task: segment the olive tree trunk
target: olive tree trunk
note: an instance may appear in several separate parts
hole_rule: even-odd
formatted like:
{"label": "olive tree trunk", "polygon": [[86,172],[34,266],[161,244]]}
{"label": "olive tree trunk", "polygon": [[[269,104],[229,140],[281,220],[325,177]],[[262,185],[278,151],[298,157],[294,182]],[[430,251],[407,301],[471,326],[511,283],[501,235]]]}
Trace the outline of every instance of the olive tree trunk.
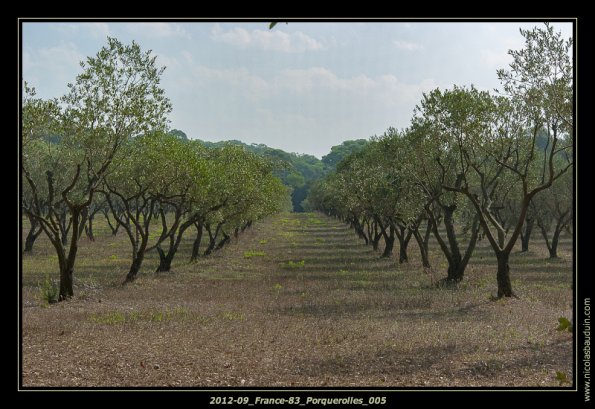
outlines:
{"label": "olive tree trunk", "polygon": [[30,228],[26,237],[25,241],[24,252],[32,252],[34,243],[41,233],[42,229],[40,223],[33,217],[28,217],[30,224]]}

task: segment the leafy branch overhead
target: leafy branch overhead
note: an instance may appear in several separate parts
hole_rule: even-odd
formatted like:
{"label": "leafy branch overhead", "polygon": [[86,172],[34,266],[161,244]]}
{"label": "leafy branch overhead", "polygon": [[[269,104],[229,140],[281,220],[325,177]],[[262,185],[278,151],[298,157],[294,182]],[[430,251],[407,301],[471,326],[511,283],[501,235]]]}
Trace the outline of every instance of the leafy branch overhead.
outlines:
{"label": "leafy branch overhead", "polygon": [[[269,25],[269,30],[273,29],[279,22],[271,22]],[[285,22],[285,24],[288,24],[288,22]]]}

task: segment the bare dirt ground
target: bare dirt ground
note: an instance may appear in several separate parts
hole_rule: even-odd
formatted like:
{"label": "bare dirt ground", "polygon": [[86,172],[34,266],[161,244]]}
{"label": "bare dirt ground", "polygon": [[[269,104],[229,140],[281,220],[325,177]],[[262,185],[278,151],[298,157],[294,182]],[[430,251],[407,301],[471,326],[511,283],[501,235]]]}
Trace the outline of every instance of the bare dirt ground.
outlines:
{"label": "bare dirt ground", "polygon": [[[572,379],[572,333],[556,331],[559,316],[572,317],[571,240],[564,237],[559,260],[548,260],[544,243],[535,237],[529,253],[515,253],[511,264],[513,287],[520,299],[493,300],[489,297],[496,293],[495,262],[485,241],[479,243],[464,281],[455,289],[431,287],[430,277],[422,272],[416,242],[409,245],[409,264],[383,259],[342,223],[319,214],[283,214],[259,223],[219,253],[195,263],[188,263],[192,238],[189,234],[169,273],[153,274],[157,264],[154,253],[147,260],[137,282],[121,287],[129,261],[129,245],[123,232],[113,238],[97,220],[95,243],[83,238],[76,267],[75,297],[70,301],[44,306],[39,297],[39,285],[47,271],[56,279],[57,261],[47,239],[39,237],[32,254],[23,254],[22,323],[22,386],[163,386],[209,387],[214,386],[272,387],[295,386],[437,386],[560,386],[555,374],[560,371]],[[438,275],[444,274],[446,265],[435,244],[431,258]]]}

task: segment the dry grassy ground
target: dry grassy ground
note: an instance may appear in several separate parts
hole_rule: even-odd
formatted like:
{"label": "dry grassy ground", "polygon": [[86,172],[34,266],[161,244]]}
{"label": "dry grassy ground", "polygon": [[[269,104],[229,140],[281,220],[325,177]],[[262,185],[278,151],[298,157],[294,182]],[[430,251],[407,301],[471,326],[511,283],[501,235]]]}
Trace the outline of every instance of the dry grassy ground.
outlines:
{"label": "dry grassy ground", "polygon": [[[256,225],[221,252],[191,265],[188,261],[192,237],[188,237],[176,259],[171,273],[153,274],[157,261],[154,253],[146,260],[141,278],[126,287],[120,286],[129,264],[129,245],[123,232],[113,238],[98,219],[95,243],[82,239],[76,270],[75,299],[43,307],[37,287],[46,272],[55,273],[58,264],[46,238],[40,236],[32,254],[23,254],[22,354],[23,386],[369,386],[558,386],[557,370],[572,378],[572,334],[556,331],[558,316],[572,317],[571,242],[566,237],[561,245],[561,260],[548,261],[544,244],[536,237],[528,254],[515,253],[511,264],[514,288],[520,299],[494,301],[489,298],[496,292],[495,264],[485,241],[479,244],[463,283],[456,289],[433,288],[420,266],[416,243],[410,243],[410,263],[403,265],[381,258],[338,221],[314,214],[283,214]],[[436,270],[444,274],[445,264],[435,244],[431,253]]]}

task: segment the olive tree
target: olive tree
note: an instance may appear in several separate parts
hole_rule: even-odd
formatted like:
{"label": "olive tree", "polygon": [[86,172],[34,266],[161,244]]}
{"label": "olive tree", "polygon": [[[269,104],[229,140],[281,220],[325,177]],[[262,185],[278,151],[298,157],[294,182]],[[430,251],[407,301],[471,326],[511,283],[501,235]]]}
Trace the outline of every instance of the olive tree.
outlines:
{"label": "olive tree", "polygon": [[545,241],[550,257],[550,258],[558,258],[557,249],[561,232],[572,224],[573,214],[573,202],[572,197],[573,193],[572,176],[571,172],[568,172],[553,183],[551,188],[544,191],[535,196],[531,203],[536,222]]}
{"label": "olive tree", "polygon": [[[348,221],[360,237],[377,251],[380,239],[384,239],[383,257],[391,256],[395,241],[399,240],[399,263],[408,261],[407,248],[412,236],[422,244],[421,250],[424,267],[429,267],[426,249],[423,245],[424,241],[419,232],[419,227],[424,217],[420,194],[411,184],[404,169],[408,166],[408,145],[402,135],[393,128],[389,128],[381,137],[375,137],[360,150],[343,159],[337,166],[337,170],[333,177],[327,179],[328,183],[314,187],[309,201],[320,210],[330,212]],[[322,188],[338,197],[333,202],[333,209],[328,208],[329,200],[318,196],[323,193]]]}
{"label": "olive tree", "polygon": [[[227,145],[220,148],[206,148],[199,144],[181,140],[169,135],[170,143],[176,146],[177,152],[168,154],[171,158],[169,166],[175,173],[172,180],[160,189],[158,214],[162,226],[158,241],[153,247],[159,254],[160,262],[156,272],[170,271],[172,263],[187,230],[193,226],[197,229],[192,249],[191,261],[198,258],[204,230],[208,233],[210,239],[204,254],[209,254],[229,242],[231,232],[246,228],[254,221],[279,210],[287,195],[287,191],[276,176],[272,173],[273,168],[263,159],[239,146]],[[156,176],[170,172],[165,169],[156,173]]]}
{"label": "olive tree", "polygon": [[[389,228],[389,232],[393,231],[399,242],[399,263],[408,262],[407,248],[411,238],[414,237],[420,246],[420,250],[424,267],[429,268],[429,261],[424,241],[419,230],[422,222],[425,218],[424,209],[424,197],[412,182],[409,170],[413,165],[410,160],[411,154],[411,146],[404,133],[400,132],[393,128],[389,128],[380,138],[373,138],[377,145],[377,156],[371,158],[377,169],[377,177],[381,180],[380,188],[377,192],[377,200],[384,205],[384,212]],[[390,243],[395,240],[383,233],[386,242]],[[389,253],[386,246],[383,255],[387,257]]]}
{"label": "olive tree", "polygon": [[[28,143],[28,138],[39,139],[42,121],[34,119],[44,115],[35,114],[41,109],[56,118],[61,138],[60,153],[51,157],[68,168],[66,172],[59,174],[49,167],[43,177],[36,177],[29,169],[32,161],[22,160],[22,169],[34,203],[29,209],[32,215],[38,220],[57,252],[60,272],[60,284],[59,301],[73,296],[73,275],[79,239],[84,227],[89,208],[100,185],[122,144],[130,138],[153,130],[164,129],[166,125],[166,116],[172,108],[159,83],[164,68],[157,67],[151,51],[143,52],[138,44],[125,45],[116,39],[108,37],[107,44],[94,56],[81,63],[83,71],[72,84],[68,84],[69,92],[61,98],[60,103],[43,103],[27,93],[23,101],[23,157],[27,156],[33,145]],[[69,243],[65,245],[59,239],[60,231],[55,208],[65,205],[71,226]],[[44,172],[36,172],[38,176]]]}
{"label": "olive tree", "polygon": [[214,189],[223,200],[223,205],[207,217],[203,217],[204,227],[209,236],[209,242],[204,252],[205,256],[229,243],[232,234],[237,238],[240,232],[250,226],[253,222],[280,210],[287,198],[289,191],[282,184],[279,178],[273,175],[275,168],[273,163],[253,153],[247,151],[242,147],[229,144],[217,149],[213,150],[211,159],[217,170]]}
{"label": "olive tree", "polygon": [[[560,32],[555,32],[552,26],[546,23],[544,28],[535,28],[531,30],[519,30],[525,38],[525,48],[508,52],[514,58],[509,70],[498,70],[498,76],[508,97],[512,99],[522,115],[522,130],[529,130],[528,137],[523,138],[527,133],[519,130],[513,135],[507,134],[499,148],[507,151],[505,155],[498,154],[492,155],[500,167],[517,179],[522,188],[522,196],[520,214],[506,246],[498,246],[498,296],[509,296],[513,295],[509,275],[508,256],[521,232],[531,201],[538,193],[550,188],[555,181],[572,169],[572,148],[574,137],[573,98],[573,68],[571,54],[573,47],[572,38],[564,39]],[[537,141],[540,131],[545,131],[546,155],[539,155]],[[520,152],[521,148],[519,141],[526,139],[531,142],[525,143],[525,152]],[[496,247],[493,237],[488,236],[492,247]],[[539,163],[538,171],[533,171],[536,167],[531,165],[535,162]],[[487,227],[486,219],[482,223]]]}
{"label": "olive tree", "polygon": [[[199,162],[187,148],[185,143],[174,136],[160,132],[155,132],[136,137],[127,143],[119,152],[109,173],[105,178],[102,191],[106,198],[114,220],[124,229],[130,241],[132,250],[132,263],[124,283],[134,281],[140,269],[146,252],[153,250],[168,237],[164,232],[156,238],[151,236],[152,223],[170,202],[179,198],[186,198],[192,184],[197,183],[196,174],[199,170]],[[150,243],[151,238],[155,239],[155,243]]]}
{"label": "olive tree", "polygon": [[227,199],[218,191],[216,183],[220,176],[214,167],[209,152],[198,145],[193,145],[178,139],[171,139],[178,151],[176,158],[170,165],[176,172],[174,187],[178,192],[160,200],[159,214],[162,227],[160,237],[164,239],[159,242],[155,248],[159,255],[159,263],[156,272],[163,272],[170,271],[172,262],[179,248],[185,233],[190,227],[201,224],[209,214],[218,210],[225,205]]}
{"label": "olive tree", "polygon": [[[63,223],[60,223],[61,218],[61,207],[54,203],[54,199],[49,194],[48,187],[54,189],[56,182],[53,175],[58,175],[60,183],[67,170],[64,166],[65,162],[58,159],[62,151],[61,146],[51,143],[47,136],[58,129],[59,124],[60,108],[57,100],[43,100],[35,97],[35,89],[24,83],[22,118],[22,139],[23,153],[21,159],[22,171],[25,181],[21,195],[22,210],[30,222],[30,229],[27,235],[24,251],[31,251],[35,240],[41,232],[51,227],[53,235],[50,239],[63,243]],[[51,226],[43,226],[41,219],[52,220]],[[51,181],[49,186],[44,181]]]}
{"label": "olive tree", "polygon": [[[475,133],[482,132],[489,126],[491,101],[490,96],[474,89],[468,90],[456,87],[452,90],[442,91],[437,89],[425,95],[420,105],[416,108],[412,126],[405,135],[410,142],[412,163],[409,169],[411,180],[425,196],[424,208],[432,226],[432,231],[448,263],[446,283],[460,282],[463,278],[466,267],[473,253],[477,241],[479,229],[479,219],[469,207],[466,198],[457,191],[463,187],[467,170],[462,153],[465,145]],[[463,246],[456,228],[456,224],[467,226],[470,233],[467,243]],[[441,215],[444,227],[444,234],[438,230],[438,220]]]}
{"label": "olive tree", "polygon": [[[448,177],[441,181],[442,189],[464,195],[475,209],[480,224],[497,258],[498,297],[514,296],[510,278],[509,256],[524,226],[531,201],[538,193],[548,188],[572,166],[572,66],[569,55],[572,44],[571,40],[566,41],[548,25],[544,29],[520,30],[525,39],[525,49],[518,51],[509,51],[513,58],[510,71],[498,70],[506,95],[493,97],[486,92],[456,88],[452,91],[434,93],[437,107],[428,118],[441,149],[449,160],[437,159],[438,165]],[[495,212],[510,189],[515,189],[520,201],[518,214],[507,235]],[[539,132],[544,129],[547,135],[547,154],[541,156],[536,142]],[[557,161],[559,157],[565,161],[561,164]]]}

